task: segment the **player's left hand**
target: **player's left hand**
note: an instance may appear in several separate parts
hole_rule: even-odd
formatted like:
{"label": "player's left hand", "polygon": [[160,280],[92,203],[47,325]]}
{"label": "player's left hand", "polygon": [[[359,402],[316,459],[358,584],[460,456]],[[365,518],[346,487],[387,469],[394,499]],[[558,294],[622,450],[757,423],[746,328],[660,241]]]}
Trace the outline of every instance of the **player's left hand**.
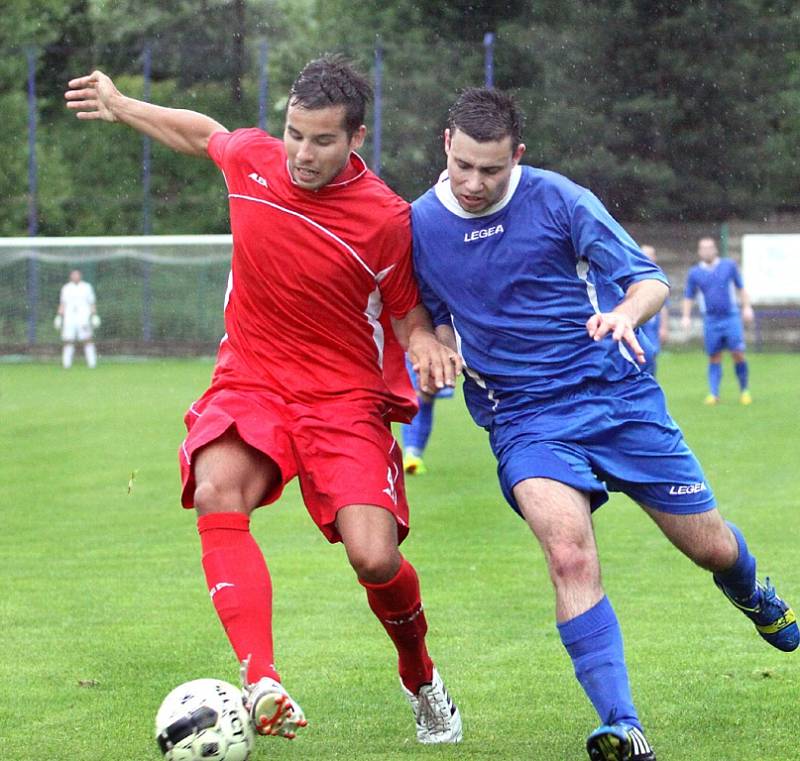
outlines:
{"label": "player's left hand", "polygon": [[636,336],[633,322],[630,317],[622,312],[609,312],[607,313],[596,313],[587,321],[586,325],[589,336],[596,341],[603,339],[606,335],[611,334],[612,339],[618,342],[623,340],[633,352],[637,362],[644,365],[646,361],[645,353]]}
{"label": "player's left hand", "polygon": [[409,337],[408,354],[414,370],[418,374],[420,389],[425,392],[433,394],[446,386],[455,387],[456,378],[462,371],[463,363],[459,354],[439,341],[433,334],[426,331],[416,330]]}
{"label": "player's left hand", "polygon": [[750,306],[746,306],[742,308],[742,318],[745,323],[749,325],[753,323],[755,318],[754,309]]}
{"label": "player's left hand", "polygon": [[90,319],[91,325],[95,329],[99,327],[101,323],[101,321],[100,317],[96,314],[92,314]]}

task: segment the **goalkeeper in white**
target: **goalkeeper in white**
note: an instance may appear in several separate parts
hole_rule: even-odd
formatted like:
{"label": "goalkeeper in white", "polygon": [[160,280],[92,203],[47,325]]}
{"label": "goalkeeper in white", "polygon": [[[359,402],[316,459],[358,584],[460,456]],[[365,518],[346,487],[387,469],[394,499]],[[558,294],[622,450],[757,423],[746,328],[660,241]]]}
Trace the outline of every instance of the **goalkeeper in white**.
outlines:
{"label": "goalkeeper in white", "polygon": [[78,270],[73,270],[70,274],[68,282],[62,286],[57,314],[54,320],[55,330],[60,330],[63,343],[62,352],[62,363],[65,370],[72,366],[76,342],[82,342],[86,361],[88,368],[95,368],[97,361],[96,349],[93,340],[93,329],[100,325],[100,319],[96,312],[96,302],[94,290],[90,283],[82,280],[82,273]]}

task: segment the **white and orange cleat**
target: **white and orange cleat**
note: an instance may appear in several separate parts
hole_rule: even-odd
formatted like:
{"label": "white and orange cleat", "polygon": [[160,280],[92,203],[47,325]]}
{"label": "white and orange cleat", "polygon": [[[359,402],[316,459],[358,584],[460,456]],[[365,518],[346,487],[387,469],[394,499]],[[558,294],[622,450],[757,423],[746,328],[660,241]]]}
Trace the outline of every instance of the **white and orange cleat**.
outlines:
{"label": "white and orange cleat", "polygon": [[279,736],[294,740],[298,729],[305,727],[308,723],[300,706],[291,697],[280,682],[268,677],[263,677],[251,685],[246,682],[247,661],[242,663],[241,673],[243,688],[243,702],[249,714],[255,731],[263,736]]}

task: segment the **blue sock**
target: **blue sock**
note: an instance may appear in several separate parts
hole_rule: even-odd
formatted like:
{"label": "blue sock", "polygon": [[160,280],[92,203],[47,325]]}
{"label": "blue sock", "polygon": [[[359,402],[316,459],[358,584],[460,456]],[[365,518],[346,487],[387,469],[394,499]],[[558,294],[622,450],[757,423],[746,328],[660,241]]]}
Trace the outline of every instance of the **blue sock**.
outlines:
{"label": "blue sock", "polygon": [[708,380],[710,392],[714,397],[719,397],[720,388],[722,376],[722,368],[721,363],[709,363],[708,370]]}
{"label": "blue sock", "polygon": [[749,372],[748,363],[744,360],[735,364],[734,368],[739,382],[740,390],[744,391],[748,389]]}
{"label": "blue sock", "polygon": [[736,539],[738,547],[738,557],[733,566],[725,572],[714,574],[714,578],[721,584],[730,595],[743,604],[755,603],[754,595],[757,591],[756,586],[756,560],[750,553],[743,535],[739,529],[732,523],[726,522]]}
{"label": "blue sock", "polygon": [[568,621],[557,625],[563,643],[572,660],[577,678],[599,715],[601,722],[608,724],[622,721],[642,729],[632,699],[624,656],[622,635],[616,616],[609,600],[604,596],[597,604],[585,612]]}
{"label": "blue sock", "polygon": [[434,404],[433,400],[429,401],[419,400],[419,411],[410,424],[406,424],[402,426],[402,437],[404,450],[414,449],[419,456],[424,452],[432,429],[433,419],[433,408]]}

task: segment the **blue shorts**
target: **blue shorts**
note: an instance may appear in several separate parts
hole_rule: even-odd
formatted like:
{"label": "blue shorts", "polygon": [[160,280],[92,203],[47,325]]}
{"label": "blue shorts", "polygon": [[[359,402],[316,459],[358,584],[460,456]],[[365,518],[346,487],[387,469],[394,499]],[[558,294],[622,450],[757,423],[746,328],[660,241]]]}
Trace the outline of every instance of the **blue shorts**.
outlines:
{"label": "blue shorts", "polygon": [[715,507],[715,500],[698,461],[687,445],[680,430],[667,412],[665,398],[659,385],[648,373],[616,382],[596,381],[544,402],[519,400],[515,410],[507,398],[503,402],[506,412],[490,428],[491,445],[498,462],[498,475],[504,496],[515,511],[520,512],[512,488],[522,480],[539,477],[556,480],[588,494],[593,511],[608,500],[608,491],[620,491],[639,503],[667,513],[686,514],[705,512]]}
{"label": "blue shorts", "polygon": [[[419,378],[407,356],[405,359],[406,368],[414,389],[418,396],[421,392],[419,385]],[[454,397],[455,387],[445,386],[432,395],[436,399],[441,399],[450,398]]]}
{"label": "blue shorts", "polygon": [[725,349],[729,351],[745,351],[745,343],[742,319],[737,315],[718,317],[705,316],[704,323],[704,345],[707,355],[717,354]]}

